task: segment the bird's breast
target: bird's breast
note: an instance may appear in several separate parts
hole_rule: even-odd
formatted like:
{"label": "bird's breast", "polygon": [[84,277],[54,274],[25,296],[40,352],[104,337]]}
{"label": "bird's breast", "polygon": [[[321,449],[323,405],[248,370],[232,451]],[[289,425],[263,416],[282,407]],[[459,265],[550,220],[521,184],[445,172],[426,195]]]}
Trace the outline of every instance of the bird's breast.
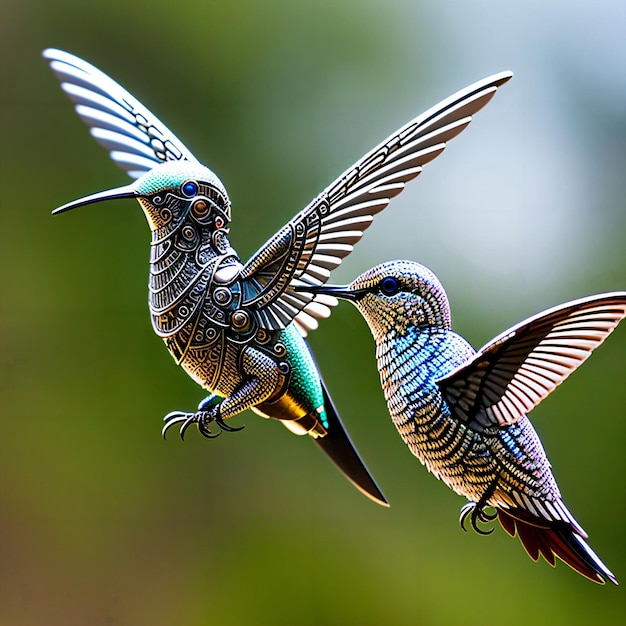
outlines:
{"label": "bird's breast", "polygon": [[431,334],[409,330],[401,335],[390,335],[377,343],[377,361],[382,385],[392,419],[399,433],[413,454],[436,476],[458,493],[477,500],[485,490],[490,476],[495,476],[495,465],[483,438],[455,417],[441,394],[437,381],[457,367],[466,358],[444,333]]}

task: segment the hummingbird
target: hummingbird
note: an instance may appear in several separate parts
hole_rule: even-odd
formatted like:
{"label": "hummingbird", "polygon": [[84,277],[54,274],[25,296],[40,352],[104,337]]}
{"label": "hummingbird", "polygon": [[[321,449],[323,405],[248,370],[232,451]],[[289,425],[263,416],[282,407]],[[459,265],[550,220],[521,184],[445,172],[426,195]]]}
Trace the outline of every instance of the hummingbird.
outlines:
{"label": "hummingbird", "polygon": [[587,535],[564,504],[541,441],[527,414],[559,385],[599,346],[626,315],[626,291],[605,293],[574,300],[542,312],[512,326],[476,352],[465,339],[452,330],[449,303],[442,284],[431,270],[413,261],[388,261],[363,273],[347,286],[321,285],[311,291],[351,301],[365,318],[375,342],[377,366],[390,415],[404,442],[424,466],[451,489],[469,500],[461,510],[460,522],[463,530],[468,517],[474,530],[484,535],[493,532],[484,528],[497,517],[506,532],[515,537],[516,531],[526,551],[535,562],[541,554],[554,567],[556,556],[585,577],[603,585],[605,578],[616,584],[616,578],[586,543]]}
{"label": "hummingbird", "polygon": [[49,48],[42,53],[93,136],[134,181],[122,187],[89,195],[55,209],[55,213],[110,199],[135,198],[143,210],[151,231],[149,286],[149,306],[153,330],[164,341],[173,358],[209,394],[194,411],[172,411],[164,417],[163,437],[171,426],[178,426],[181,438],[192,424],[207,438],[242,429],[225,423],[249,408],[263,418],[278,420],[294,434],[310,436],[357,488],[380,505],[389,505],[349,438],[305,338],[338,302],[332,297],[295,291],[297,286],[320,286],[353,248],[381,210],[471,122],[473,115],[489,102],[499,87],[511,79],[511,72],[501,72],[470,85],[407,123],[349,168],[257,250],[244,265],[230,243],[231,202],[224,185],[161,121],[120,85],[92,65],[74,55]]}

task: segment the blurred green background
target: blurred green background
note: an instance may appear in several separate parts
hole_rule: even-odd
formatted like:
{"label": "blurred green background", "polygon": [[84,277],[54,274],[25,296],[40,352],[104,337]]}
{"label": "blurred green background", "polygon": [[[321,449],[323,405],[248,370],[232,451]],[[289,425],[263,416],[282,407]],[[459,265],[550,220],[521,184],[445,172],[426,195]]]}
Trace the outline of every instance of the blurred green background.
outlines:
{"label": "blurred green background", "polygon": [[[246,431],[208,442],[191,432],[186,441],[160,439],[161,417],[172,409],[193,409],[204,394],[174,363],[149,326],[146,285],[149,233],[138,205],[127,201],[89,207],[52,219],[51,209],[79,196],[128,182],[87,133],[39,54],[44,47],[55,46],[82,56],[122,83],[160,117],[227,184],[233,203],[232,241],[244,258],[356,159],[406,121],[458,89],[490,73],[510,68],[516,75],[469,127],[382,215],[332,279],[344,283],[373,264],[392,258],[413,258],[431,266],[448,288],[456,329],[478,346],[524,317],[573,297],[626,287],[626,9],[623,2],[448,2],[402,1],[288,2],[121,0],[87,3],[74,0],[2,0],[0,31],[0,201],[0,625],[353,625],[614,624],[623,619],[624,588],[595,586],[562,565],[533,564],[519,544],[500,529],[487,538],[461,532],[456,518],[463,501],[427,474],[403,445],[388,417],[375,369],[372,338],[354,309],[344,304],[310,337],[313,349],[353,438],[391,502],[391,509],[378,508],[352,488],[310,441],[295,438],[279,425],[245,414]],[[624,324],[564,386],[532,414],[568,504],[590,535],[590,543],[622,582],[626,579],[625,504],[626,328]]]}

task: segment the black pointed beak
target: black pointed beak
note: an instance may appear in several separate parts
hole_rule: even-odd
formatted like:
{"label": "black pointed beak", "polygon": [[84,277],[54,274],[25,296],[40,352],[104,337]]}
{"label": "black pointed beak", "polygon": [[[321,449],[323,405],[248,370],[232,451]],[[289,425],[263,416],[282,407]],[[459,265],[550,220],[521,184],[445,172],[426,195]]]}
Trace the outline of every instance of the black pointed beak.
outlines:
{"label": "black pointed beak", "polygon": [[129,198],[137,198],[139,194],[135,190],[134,184],[124,186],[92,194],[66,204],[54,210],[52,213],[54,215],[82,206],[98,202],[112,199]]}
{"label": "black pointed beak", "polygon": [[316,294],[320,294],[333,296],[337,298],[351,301],[355,301],[362,297],[367,291],[363,289],[351,289],[349,285],[340,286],[336,285],[324,285],[312,286],[299,286],[295,287],[295,291],[303,291]]}

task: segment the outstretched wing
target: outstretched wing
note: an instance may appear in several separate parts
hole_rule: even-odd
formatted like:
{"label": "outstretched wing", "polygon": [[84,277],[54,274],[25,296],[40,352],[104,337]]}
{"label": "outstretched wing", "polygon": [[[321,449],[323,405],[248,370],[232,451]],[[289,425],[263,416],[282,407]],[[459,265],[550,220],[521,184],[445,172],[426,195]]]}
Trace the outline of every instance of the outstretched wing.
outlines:
{"label": "outstretched wing", "polygon": [[90,132],[101,145],[110,152],[111,158],[133,178],[137,178],[160,163],[170,160],[186,160],[198,162],[192,154],[164,124],[127,91],[101,71],[78,57],[56,49],[47,49],[42,53],[60,82],[62,88],[76,105],[75,109],[83,121],[91,127]]}
{"label": "outstretched wing", "polygon": [[626,292],[615,292],[578,299],[548,310],[526,320],[506,331],[482,348],[472,360],[437,382],[446,401],[459,419],[476,429],[497,426],[504,427],[514,423],[538,404],[569,376],[613,330],[626,315]]}
{"label": "outstretched wing", "polygon": [[423,166],[441,153],[448,142],[469,125],[473,115],[489,102],[498,88],[511,78],[511,72],[502,72],[479,81],[448,98],[402,127],[345,172],[311,203],[291,220],[253,255],[243,270],[243,277],[247,285],[247,306],[256,309],[260,325],[267,329],[281,329],[295,319],[302,332],[317,327],[316,318],[330,315],[328,306],[337,302],[325,296],[295,290],[299,287],[324,284],[332,270],[340,264],[373,221],[373,216],[384,209],[393,197],[400,193],[408,181],[419,175]]}

